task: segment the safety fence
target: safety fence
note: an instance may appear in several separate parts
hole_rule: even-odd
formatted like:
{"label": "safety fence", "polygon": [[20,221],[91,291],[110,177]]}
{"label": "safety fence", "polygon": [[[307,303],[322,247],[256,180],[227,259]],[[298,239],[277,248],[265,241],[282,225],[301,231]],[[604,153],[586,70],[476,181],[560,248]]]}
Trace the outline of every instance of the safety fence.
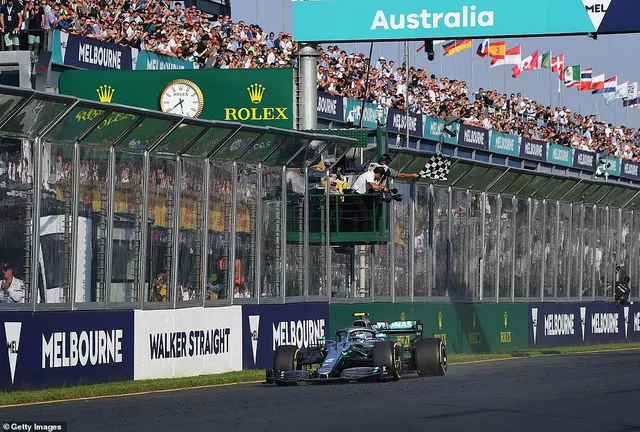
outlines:
{"label": "safety fence", "polygon": [[424,326],[424,337],[439,337],[446,341],[450,353],[508,352],[527,349],[640,341],[640,303],[624,306],[602,302],[561,303],[534,303],[494,304],[472,303],[379,303],[363,305],[330,305],[326,303],[255,305],[169,310],[3,312],[0,316],[4,324],[0,329],[0,339],[6,343],[6,354],[0,354],[0,389],[4,391],[66,386],[117,381],[194,376],[250,369],[265,369],[271,366],[276,346],[295,345],[302,348],[317,344],[321,337],[331,338],[337,328],[352,325],[354,312],[368,312],[373,320],[421,320]]}

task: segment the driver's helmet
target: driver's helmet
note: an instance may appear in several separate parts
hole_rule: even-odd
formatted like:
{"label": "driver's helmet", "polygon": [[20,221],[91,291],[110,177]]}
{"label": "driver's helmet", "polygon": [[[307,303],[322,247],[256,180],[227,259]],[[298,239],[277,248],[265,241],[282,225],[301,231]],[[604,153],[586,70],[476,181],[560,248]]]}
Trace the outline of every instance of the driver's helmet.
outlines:
{"label": "driver's helmet", "polygon": [[362,341],[362,342],[366,341],[367,337],[367,333],[363,331],[352,332],[352,339],[356,341]]}

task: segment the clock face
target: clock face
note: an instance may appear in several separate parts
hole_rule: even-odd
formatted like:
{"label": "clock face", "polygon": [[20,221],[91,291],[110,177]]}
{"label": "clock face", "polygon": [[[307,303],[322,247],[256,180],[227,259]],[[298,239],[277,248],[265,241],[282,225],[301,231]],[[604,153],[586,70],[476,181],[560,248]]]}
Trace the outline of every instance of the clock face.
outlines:
{"label": "clock face", "polygon": [[193,118],[197,117],[201,114],[204,104],[202,92],[196,84],[187,80],[176,80],[169,83],[162,92],[160,96],[160,108],[163,112],[180,115]]}

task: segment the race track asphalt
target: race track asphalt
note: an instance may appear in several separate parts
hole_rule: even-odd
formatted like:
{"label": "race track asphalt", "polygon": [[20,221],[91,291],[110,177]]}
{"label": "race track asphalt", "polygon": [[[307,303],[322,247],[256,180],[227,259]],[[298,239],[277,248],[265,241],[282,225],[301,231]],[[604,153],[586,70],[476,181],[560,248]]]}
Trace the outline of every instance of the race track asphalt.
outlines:
{"label": "race track asphalt", "polygon": [[280,387],[261,384],[251,384],[91,400],[6,408],[0,408],[0,421],[37,420],[67,420],[71,432],[133,431],[138,432],[172,431],[325,432],[352,431],[443,431],[564,431],[640,431],[640,350],[614,353],[567,355],[450,366],[447,376],[440,378],[405,378],[398,382]]}

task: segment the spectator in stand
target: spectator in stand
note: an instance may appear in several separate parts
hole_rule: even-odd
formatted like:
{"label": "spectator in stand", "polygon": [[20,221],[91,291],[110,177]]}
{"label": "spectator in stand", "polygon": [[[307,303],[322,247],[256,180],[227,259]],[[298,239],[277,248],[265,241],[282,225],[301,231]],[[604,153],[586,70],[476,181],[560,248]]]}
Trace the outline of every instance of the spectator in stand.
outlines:
{"label": "spectator in stand", "polygon": [[0,7],[0,31],[4,36],[4,42],[5,50],[11,51],[15,51],[19,50],[19,33],[21,29],[23,21],[23,7],[18,0],[10,0],[1,6]]}

